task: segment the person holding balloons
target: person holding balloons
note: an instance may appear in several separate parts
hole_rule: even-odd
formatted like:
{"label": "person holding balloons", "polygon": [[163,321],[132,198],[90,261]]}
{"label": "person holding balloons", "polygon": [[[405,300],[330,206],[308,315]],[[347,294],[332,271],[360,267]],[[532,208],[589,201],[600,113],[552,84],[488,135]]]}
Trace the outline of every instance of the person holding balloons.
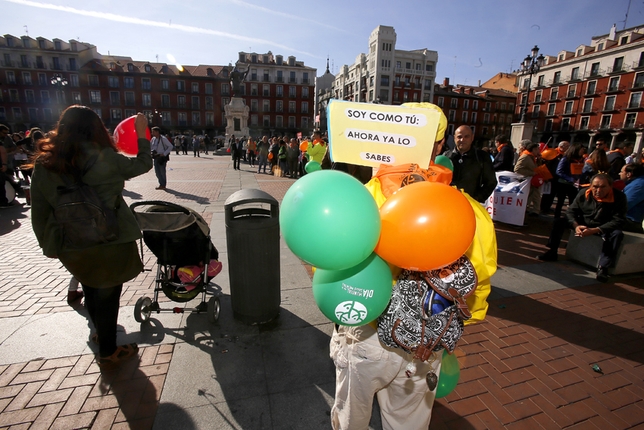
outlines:
{"label": "person holding balloons", "polygon": [[[397,281],[401,271],[417,273],[436,269],[450,279],[449,271],[445,267],[466,256],[476,272],[474,291],[462,305],[471,315],[469,322],[483,321],[487,308],[486,298],[491,290],[490,279],[496,269],[496,239],[493,225],[488,213],[476,200],[448,185],[452,176],[447,167],[432,163],[427,170],[415,166],[382,166],[366,187],[353,177],[335,170],[314,171],[297,181],[284,196],[280,213],[280,226],[288,246],[298,257],[317,268],[313,278],[313,295],[321,311],[337,325],[330,342],[330,355],[336,366],[336,392],[331,414],[332,428],[337,429],[360,429],[368,427],[372,412],[373,397],[377,395],[384,429],[427,429],[430,423],[434,398],[449,394],[458,382],[459,368],[455,354],[444,354],[440,347],[424,348],[428,353],[419,359],[405,349],[386,346],[377,329],[390,304],[393,283]],[[440,152],[448,122],[439,107],[428,103],[416,103],[409,106],[436,110],[441,115],[432,159]],[[301,218],[314,222],[321,234],[314,237],[306,234],[309,227]],[[457,223],[458,227],[445,233],[445,225]],[[385,178],[386,167],[391,167],[397,172]],[[397,177],[398,186],[384,185],[394,183]]]}

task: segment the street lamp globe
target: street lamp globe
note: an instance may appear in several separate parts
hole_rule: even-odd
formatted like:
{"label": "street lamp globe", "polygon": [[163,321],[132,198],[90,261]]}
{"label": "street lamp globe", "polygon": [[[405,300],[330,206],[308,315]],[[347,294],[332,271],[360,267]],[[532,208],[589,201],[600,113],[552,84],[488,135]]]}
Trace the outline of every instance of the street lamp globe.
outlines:
{"label": "street lamp globe", "polygon": [[538,73],[540,69],[545,63],[545,57],[541,54],[539,54],[539,49],[536,44],[531,51],[531,55],[526,56],[521,65],[521,71],[523,75],[528,75],[526,86],[526,94],[521,111],[521,117],[520,122],[525,124],[528,106],[529,92],[530,94],[532,76]]}

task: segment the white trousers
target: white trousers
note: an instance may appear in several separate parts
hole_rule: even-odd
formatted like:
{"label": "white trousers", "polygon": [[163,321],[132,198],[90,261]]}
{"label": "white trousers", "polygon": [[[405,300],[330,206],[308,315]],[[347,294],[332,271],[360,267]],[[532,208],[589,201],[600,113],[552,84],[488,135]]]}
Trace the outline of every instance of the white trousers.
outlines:
{"label": "white trousers", "polygon": [[370,325],[356,327],[341,326],[333,334],[330,344],[330,354],[336,366],[336,388],[335,401],[331,411],[332,427],[336,430],[356,430],[367,429],[371,418],[373,398],[376,394],[381,411],[382,426],[384,430],[417,429],[427,430],[431,419],[432,408],[435,397],[435,391],[430,391],[426,383],[426,375],[432,370],[438,377],[440,370],[440,354],[434,352],[428,362],[413,361],[416,365],[416,372],[409,378],[405,373],[412,356],[401,349],[386,347],[380,343],[376,330]]}

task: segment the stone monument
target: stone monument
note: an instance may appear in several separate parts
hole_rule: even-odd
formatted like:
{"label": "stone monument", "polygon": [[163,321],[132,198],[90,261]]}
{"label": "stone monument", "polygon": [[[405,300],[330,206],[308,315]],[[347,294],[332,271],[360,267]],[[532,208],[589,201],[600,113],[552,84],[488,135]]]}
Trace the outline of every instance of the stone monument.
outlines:
{"label": "stone monument", "polygon": [[244,136],[249,136],[249,129],[248,125],[249,113],[249,107],[245,104],[243,99],[239,97],[241,86],[250,68],[247,66],[245,71],[242,72],[239,67],[239,62],[237,62],[234,69],[230,74],[230,79],[232,91],[232,97],[230,103],[224,107],[225,113],[225,117],[227,121],[226,132],[226,138],[228,139],[233,135],[238,138]]}

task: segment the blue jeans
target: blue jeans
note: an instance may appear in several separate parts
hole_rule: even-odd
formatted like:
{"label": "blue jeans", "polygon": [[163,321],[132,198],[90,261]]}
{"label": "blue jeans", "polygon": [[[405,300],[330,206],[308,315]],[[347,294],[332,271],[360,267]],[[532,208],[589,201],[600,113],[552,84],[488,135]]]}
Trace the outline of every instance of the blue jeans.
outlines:
{"label": "blue jeans", "polygon": [[159,186],[165,187],[167,182],[166,173],[166,164],[159,164],[158,159],[154,159],[154,167],[155,173],[159,182]]}
{"label": "blue jeans", "polygon": [[258,166],[258,173],[259,173],[263,166],[264,173],[266,172],[266,168],[268,163],[268,156],[260,153],[259,155]]}

